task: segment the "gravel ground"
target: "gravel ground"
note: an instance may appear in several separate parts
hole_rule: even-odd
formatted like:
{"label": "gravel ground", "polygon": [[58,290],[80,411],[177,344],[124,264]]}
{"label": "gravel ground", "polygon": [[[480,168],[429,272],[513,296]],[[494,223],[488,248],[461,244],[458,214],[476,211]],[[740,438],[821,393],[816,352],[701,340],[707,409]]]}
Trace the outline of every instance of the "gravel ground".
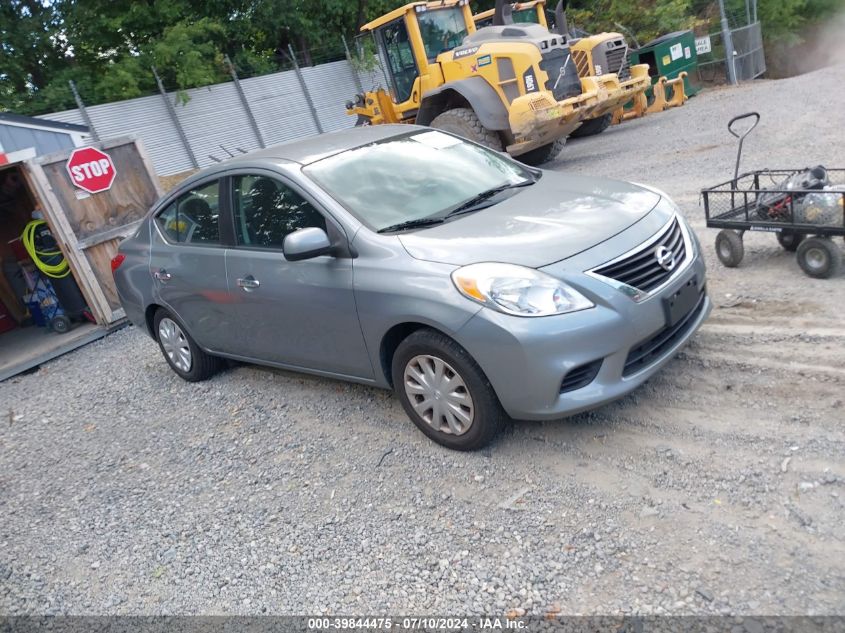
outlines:
{"label": "gravel ground", "polygon": [[414,428],[390,393],[334,381],[243,365],[200,385],[182,382],[168,369],[153,342],[131,327],[42,367],[39,372],[0,383],[3,423],[0,454],[0,612],[97,614],[496,613],[523,608],[527,613],[845,614],[845,459],[844,278],[818,282],[805,276],[770,235],[750,235],[744,266],[730,271],[717,265],[698,201],[698,188],[730,177],[735,146],[724,127],[730,116],[757,108],[764,119],[747,144],[746,167],[844,165],[845,109],[835,106],[845,84],[845,66],[825,82],[837,95],[824,94],[820,74],[703,93],[683,108],[614,128],[596,138],[571,143],[553,168],[643,181],[665,189],[682,205],[707,246],[715,310],[708,324],[672,364],[635,394],[597,411],[554,423],[516,423],[488,450],[464,455],[437,447]]}

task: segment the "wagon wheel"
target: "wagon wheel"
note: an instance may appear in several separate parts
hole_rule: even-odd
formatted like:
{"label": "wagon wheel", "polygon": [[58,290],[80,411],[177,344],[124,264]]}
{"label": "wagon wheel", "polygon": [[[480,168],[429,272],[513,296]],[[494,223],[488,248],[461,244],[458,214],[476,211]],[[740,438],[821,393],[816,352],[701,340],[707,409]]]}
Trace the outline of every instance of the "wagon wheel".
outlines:
{"label": "wagon wheel", "polygon": [[826,279],[838,274],[842,264],[843,255],[840,249],[831,239],[822,237],[811,237],[804,240],[798,247],[796,257],[801,268],[809,276],[822,279]]}
{"label": "wagon wheel", "polygon": [[744,247],[741,235],[735,231],[724,229],[717,234],[715,242],[715,249],[718,258],[725,267],[733,268],[738,266],[744,257]]}
{"label": "wagon wheel", "polygon": [[798,248],[801,242],[806,238],[805,234],[798,233],[787,231],[783,231],[776,234],[777,239],[779,243],[786,251],[795,252]]}

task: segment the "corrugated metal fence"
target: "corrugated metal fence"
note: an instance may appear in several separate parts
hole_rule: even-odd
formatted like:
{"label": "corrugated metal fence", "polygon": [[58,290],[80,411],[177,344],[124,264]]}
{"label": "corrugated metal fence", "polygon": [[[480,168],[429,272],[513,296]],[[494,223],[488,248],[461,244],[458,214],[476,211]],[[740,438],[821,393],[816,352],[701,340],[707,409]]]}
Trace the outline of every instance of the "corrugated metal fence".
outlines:
{"label": "corrugated metal fence", "polygon": [[[332,131],[354,126],[354,119],[346,114],[344,104],[359,91],[361,81],[368,89],[374,78],[370,75],[357,77],[352,64],[343,60],[240,80],[246,103],[241,100],[234,81],[188,90],[189,101],[184,105],[178,104],[175,92],[86,107],[87,114],[100,139],[134,134],[144,142],[159,175],[163,176],[213,164],[214,158],[225,159],[228,152],[249,151],[262,146],[251,123],[247,109],[251,111],[266,146],[319,133],[318,122],[323,131]],[[84,117],[79,109],[46,114],[43,118],[85,125]],[[313,113],[304,90],[307,90],[314,107]],[[180,137],[179,126],[183,131],[188,148]]]}

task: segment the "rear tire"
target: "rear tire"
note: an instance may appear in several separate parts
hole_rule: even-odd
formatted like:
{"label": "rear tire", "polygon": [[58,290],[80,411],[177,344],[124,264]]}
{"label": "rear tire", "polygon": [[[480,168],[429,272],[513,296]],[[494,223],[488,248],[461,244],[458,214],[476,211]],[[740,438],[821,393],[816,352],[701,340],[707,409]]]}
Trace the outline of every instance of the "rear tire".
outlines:
{"label": "rear tire", "polygon": [[723,228],[717,235],[715,242],[715,248],[717,256],[721,263],[726,267],[732,268],[738,266],[744,257],[744,247],[742,238],[737,232]]}
{"label": "rear tire", "polygon": [[797,250],[797,259],[800,266],[805,273],[814,278],[826,279],[838,274],[841,268],[843,256],[839,247],[830,238],[810,237],[801,242]]}
{"label": "rear tire", "polygon": [[223,360],[208,354],[199,347],[178,319],[163,308],[159,308],[155,315],[154,322],[154,334],[165,359],[175,373],[188,382],[198,382],[207,379],[222,369],[224,365]]}
{"label": "rear tire", "polygon": [[539,147],[516,157],[519,160],[531,166],[538,166],[546,162],[553,160],[562,150],[566,142],[566,138],[556,140],[552,143]]}
{"label": "rear tire", "polygon": [[473,110],[466,108],[455,108],[440,114],[431,121],[430,127],[453,133],[496,151],[503,151],[501,139],[497,133],[484,127]]}
{"label": "rear tire", "polygon": [[779,243],[786,251],[793,252],[797,251],[800,244],[807,236],[799,233],[785,232],[786,231],[775,234]]}
{"label": "rear tire", "polygon": [[[392,361],[392,376],[394,389],[406,413],[422,432],[437,443],[454,450],[471,451],[483,447],[495,437],[508,419],[492,386],[474,359],[453,340],[432,329],[422,329],[414,332],[398,345]],[[463,411],[463,419],[450,413],[458,407]]]}
{"label": "rear tire", "polygon": [[604,131],[611,125],[612,119],[612,113],[607,114],[593,119],[590,119],[581,124],[575,131],[569,135],[573,138],[581,138],[598,134]]}

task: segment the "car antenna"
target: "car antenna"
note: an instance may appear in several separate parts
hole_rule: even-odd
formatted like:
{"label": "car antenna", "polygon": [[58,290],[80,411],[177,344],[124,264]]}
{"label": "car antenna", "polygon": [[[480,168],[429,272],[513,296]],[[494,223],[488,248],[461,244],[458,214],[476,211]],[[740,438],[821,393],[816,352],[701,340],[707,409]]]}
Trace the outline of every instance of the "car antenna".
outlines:
{"label": "car antenna", "polygon": [[234,148],[241,153],[243,154],[247,154],[248,152],[245,150],[239,147]]}
{"label": "car antenna", "polygon": [[218,163],[222,162],[222,160],[212,155],[208,155],[209,158],[214,161]]}
{"label": "car antenna", "polygon": [[234,157],[234,155],[221,144],[220,146],[223,151],[226,152],[229,156],[230,157]]}

